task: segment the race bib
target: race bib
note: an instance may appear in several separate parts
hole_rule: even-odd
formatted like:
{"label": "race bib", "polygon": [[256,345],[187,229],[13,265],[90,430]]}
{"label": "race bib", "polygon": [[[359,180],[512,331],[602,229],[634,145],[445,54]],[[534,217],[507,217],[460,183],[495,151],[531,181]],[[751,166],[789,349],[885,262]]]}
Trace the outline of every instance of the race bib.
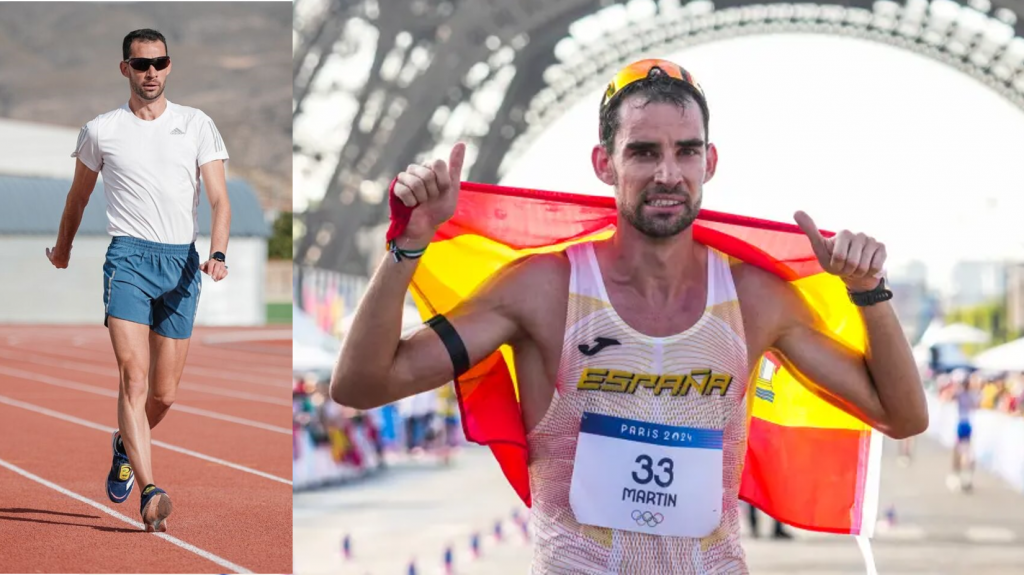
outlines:
{"label": "race bib", "polygon": [[721,520],[723,464],[722,431],[663,425],[592,413],[583,413],[570,490],[570,506],[580,524],[668,536],[705,537],[717,528]]}

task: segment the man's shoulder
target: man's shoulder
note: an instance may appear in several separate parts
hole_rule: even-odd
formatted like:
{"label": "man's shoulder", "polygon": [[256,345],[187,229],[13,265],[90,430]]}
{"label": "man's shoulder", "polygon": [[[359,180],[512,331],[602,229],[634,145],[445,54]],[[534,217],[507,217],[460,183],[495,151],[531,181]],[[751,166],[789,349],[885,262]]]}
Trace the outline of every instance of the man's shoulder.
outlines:
{"label": "man's shoulder", "polygon": [[556,317],[555,324],[561,325],[564,316],[568,293],[570,266],[568,258],[564,252],[530,254],[505,265],[488,283],[489,287],[483,290],[483,296],[494,309],[500,309],[528,332],[535,335],[544,332],[543,326],[550,326]]}
{"label": "man's shoulder", "polygon": [[730,265],[738,297],[755,298],[764,297],[787,289],[789,283],[778,275],[752,264],[730,257]]}
{"label": "man's shoulder", "polygon": [[751,315],[762,320],[781,320],[787,317],[793,318],[797,316],[803,317],[801,312],[807,310],[798,289],[790,282],[776,274],[749,263],[738,260],[732,260],[732,273],[738,299],[742,307],[744,315]]}
{"label": "man's shoulder", "polygon": [[496,297],[514,308],[540,309],[547,307],[543,304],[557,301],[559,294],[567,294],[567,290],[570,272],[569,262],[563,251],[528,255],[517,259],[506,265],[488,281],[487,298]]}
{"label": "man's shoulder", "polygon": [[122,105],[114,109],[100,114],[85,124],[86,129],[97,129],[117,121],[125,113],[126,105]]}
{"label": "man's shoulder", "polygon": [[173,114],[185,120],[186,123],[201,122],[208,120],[209,116],[200,109],[193,107],[168,102],[168,110]]}
{"label": "man's shoulder", "polygon": [[570,263],[565,251],[552,252],[532,254],[521,258],[509,264],[509,274],[520,280],[535,282],[541,287],[552,282],[557,283],[568,279],[570,272]]}

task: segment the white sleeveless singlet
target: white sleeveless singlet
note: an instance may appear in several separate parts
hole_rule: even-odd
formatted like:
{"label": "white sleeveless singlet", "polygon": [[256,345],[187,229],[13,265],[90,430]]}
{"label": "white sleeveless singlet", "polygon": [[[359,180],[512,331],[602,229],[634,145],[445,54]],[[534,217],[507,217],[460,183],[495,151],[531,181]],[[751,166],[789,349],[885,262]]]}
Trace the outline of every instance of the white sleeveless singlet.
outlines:
{"label": "white sleeveless singlet", "polygon": [[[745,452],[747,427],[745,395],[749,372],[742,317],[727,256],[708,247],[708,283],[706,308],[697,323],[682,333],[664,337],[649,337],[629,327],[616,313],[609,300],[592,244],[583,242],[565,250],[572,266],[564,341],[554,397],[544,418],[527,436],[532,507],[531,519],[536,536],[532,574],[723,574],[748,573],[740,540],[738,493]],[[570,504],[570,491],[584,412],[669,426],[714,430],[721,435],[722,493],[720,524],[705,537],[664,536],[628,530],[580,524]],[[589,368],[652,376],[709,371],[733,377],[727,389],[703,393],[694,387],[684,394],[655,394],[652,388],[637,384],[631,394],[617,390],[579,389]],[[605,338],[605,344],[595,354],[583,354],[601,344],[599,338]],[[608,469],[607,474],[622,474],[622,470]]]}

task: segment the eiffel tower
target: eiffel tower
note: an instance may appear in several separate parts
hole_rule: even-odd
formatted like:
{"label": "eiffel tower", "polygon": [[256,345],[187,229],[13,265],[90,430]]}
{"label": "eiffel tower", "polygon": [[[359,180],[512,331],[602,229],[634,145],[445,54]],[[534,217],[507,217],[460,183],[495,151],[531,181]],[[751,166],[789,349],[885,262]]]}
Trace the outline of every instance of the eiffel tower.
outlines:
{"label": "eiffel tower", "polygon": [[[383,252],[381,226],[388,221],[387,203],[383,201],[390,179],[409,164],[431,157],[445,157],[451,145],[460,140],[469,143],[467,180],[495,183],[526,146],[580,97],[601,87],[619,66],[651,52],[667,52],[731,37],[784,32],[816,33],[863,38],[919,53],[966,73],[1024,110],[1024,20],[1024,0],[907,0],[900,2],[842,0],[825,4],[800,4],[770,1],[583,0],[296,0],[294,67],[294,169],[316,174],[326,192],[317,206],[298,216],[306,230],[296,249],[295,264],[365,276]],[[601,35],[583,34],[578,23],[587,16],[596,16],[605,30]],[[456,118],[463,131],[453,134],[448,120]],[[333,126],[325,117],[337,118],[340,109],[344,120]]]}

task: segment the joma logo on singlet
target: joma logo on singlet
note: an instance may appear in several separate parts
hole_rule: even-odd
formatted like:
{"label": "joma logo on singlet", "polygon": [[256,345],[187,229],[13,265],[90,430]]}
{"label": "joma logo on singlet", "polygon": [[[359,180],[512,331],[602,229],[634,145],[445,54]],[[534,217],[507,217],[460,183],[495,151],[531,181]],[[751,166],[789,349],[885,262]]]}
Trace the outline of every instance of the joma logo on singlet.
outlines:
{"label": "joma logo on singlet", "polygon": [[725,396],[731,384],[733,376],[722,373],[716,373],[709,369],[694,370],[687,374],[671,374],[665,375],[647,374],[616,370],[593,368],[587,368],[582,373],[577,386],[578,390],[587,390],[634,394],[639,386],[651,389],[656,396],[666,391],[670,396],[686,396],[692,388],[702,395],[708,395],[717,390],[721,396]]}

